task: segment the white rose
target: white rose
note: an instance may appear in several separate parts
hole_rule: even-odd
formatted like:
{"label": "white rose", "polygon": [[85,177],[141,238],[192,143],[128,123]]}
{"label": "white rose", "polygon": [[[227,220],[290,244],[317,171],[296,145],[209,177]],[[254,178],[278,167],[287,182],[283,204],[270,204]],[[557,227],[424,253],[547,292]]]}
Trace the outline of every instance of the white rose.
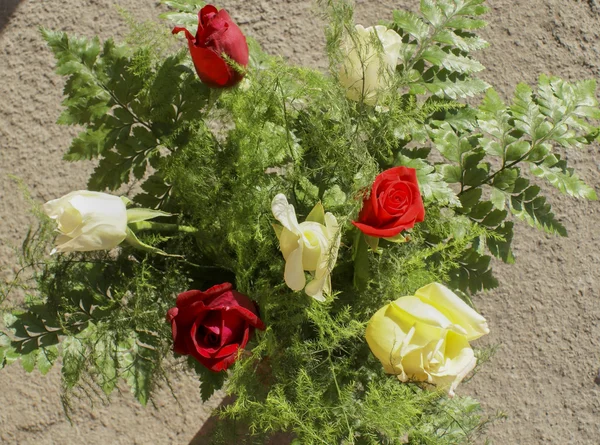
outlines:
{"label": "white rose", "polygon": [[[342,50],[346,56],[341,68],[339,77],[342,84],[347,90],[347,97],[356,101],[362,101],[368,105],[375,105],[380,97],[388,90],[393,81],[393,74],[397,66],[402,44],[402,38],[394,31],[383,26],[378,26],[365,28],[360,25],[356,25],[356,32],[351,36],[347,36],[343,45]],[[376,44],[378,39],[381,44]]]}
{"label": "white rose", "polygon": [[108,194],[83,190],[70,193],[58,199],[47,202],[43,208],[45,212],[49,217],[57,222],[59,235],[56,240],[56,245],[51,254],[58,252],[80,252],[100,250],[109,250],[119,245],[127,236],[127,229],[128,219],[126,205],[121,198]]}
{"label": "white rose", "polygon": [[[272,210],[275,217],[283,226],[274,226],[280,243],[280,249],[286,261],[284,277],[287,286],[296,291],[304,289],[307,294],[320,301],[325,301],[324,294],[331,294],[331,279],[330,274],[336,262],[341,238],[338,224],[335,216],[330,213],[325,213],[321,204],[317,204],[305,222],[298,224],[294,206],[289,204],[284,194],[279,194],[272,200]],[[304,271],[308,271],[313,278],[307,285]]]}

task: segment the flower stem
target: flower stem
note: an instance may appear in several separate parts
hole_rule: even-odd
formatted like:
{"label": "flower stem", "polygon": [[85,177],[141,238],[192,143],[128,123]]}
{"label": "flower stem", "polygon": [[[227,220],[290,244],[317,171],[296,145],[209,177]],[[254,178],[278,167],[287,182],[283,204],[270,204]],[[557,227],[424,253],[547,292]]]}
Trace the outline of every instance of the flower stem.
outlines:
{"label": "flower stem", "polygon": [[189,233],[194,234],[198,232],[198,229],[190,226],[166,223],[160,223],[149,221],[143,221],[139,222],[131,223],[130,222],[129,227],[135,232],[146,230],[151,230],[163,232],[172,232]]}

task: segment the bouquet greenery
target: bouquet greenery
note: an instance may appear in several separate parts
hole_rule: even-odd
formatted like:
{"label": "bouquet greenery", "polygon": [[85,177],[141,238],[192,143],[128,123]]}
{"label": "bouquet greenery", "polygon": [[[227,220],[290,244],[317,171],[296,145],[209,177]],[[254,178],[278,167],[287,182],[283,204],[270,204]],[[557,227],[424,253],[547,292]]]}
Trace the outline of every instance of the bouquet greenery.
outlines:
{"label": "bouquet greenery", "polygon": [[[69,409],[73,397],[108,398],[123,380],[142,404],[149,402],[157,385],[167,385],[183,365],[197,371],[203,401],[222,388],[236,398],[217,413],[224,420],[211,439],[213,443],[265,443],[274,432],[289,432],[295,444],[454,444],[475,441],[489,421],[473,398],[456,396],[457,386],[489,356],[490,350],[473,350],[470,343],[490,331],[485,319],[472,308],[471,295],[498,286],[491,269],[492,257],[512,264],[513,226],[519,220],[548,233],[567,236],[541,191],[547,185],[577,199],[596,199],[596,193],[566,164],[564,150],[589,145],[598,138],[600,113],[593,80],[573,83],[542,75],[536,88],[520,83],[509,105],[476,74],[484,68],[471,54],[488,46],[476,33],[483,26],[484,0],[421,0],[420,15],[400,10],[376,26],[355,25],[350,0],[321,0],[330,62],[329,73],[291,65],[283,59],[265,54],[235,23],[225,10],[191,0],[172,0],[165,16],[177,25],[172,31],[164,25],[131,23],[132,35],[127,44],[81,38],[44,29],[43,35],[56,57],[58,72],[66,77],[64,109],[58,123],[83,127],[64,158],[69,161],[97,160],[86,191],[77,191],[34,208],[40,222],[23,241],[22,272],[3,288],[2,299],[19,287],[27,294],[22,307],[4,306],[4,330],[0,332],[0,367],[19,361],[26,370],[46,373],[60,359],[65,409]],[[228,427],[227,421],[242,421],[249,434]]]}

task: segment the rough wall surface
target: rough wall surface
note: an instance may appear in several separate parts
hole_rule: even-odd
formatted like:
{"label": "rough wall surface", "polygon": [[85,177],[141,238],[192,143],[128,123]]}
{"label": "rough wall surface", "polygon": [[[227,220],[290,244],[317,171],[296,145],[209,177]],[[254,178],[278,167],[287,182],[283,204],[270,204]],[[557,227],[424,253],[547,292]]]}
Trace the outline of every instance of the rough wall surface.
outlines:
{"label": "rough wall surface", "polygon": [[[489,433],[496,444],[552,444],[597,445],[600,441],[600,389],[593,381],[600,365],[600,279],[597,272],[600,261],[600,203],[573,202],[553,193],[555,209],[571,235],[565,239],[548,237],[524,226],[517,232],[515,250],[518,257],[516,266],[499,265],[496,270],[501,283],[500,289],[476,297],[478,308],[488,318],[492,332],[482,343],[501,345],[496,357],[460,392],[475,395],[491,413],[503,409],[509,419],[494,426]],[[8,174],[22,178],[37,200],[48,200],[84,186],[89,169],[83,164],[67,164],[61,158],[76,130],[57,126],[63,81],[53,72],[53,57],[36,31],[39,26],[90,36],[123,36],[127,31],[114,6],[116,0],[22,0],[13,13],[17,0],[0,0],[0,111],[0,266],[9,268],[0,277],[10,276],[15,259],[13,248],[23,238],[30,220],[20,195]],[[141,408],[129,394],[115,395],[110,406],[82,404],[75,412],[72,426],[62,414],[58,367],[43,379],[37,372],[28,376],[17,365],[0,371],[0,442],[7,444],[111,444],[188,443],[209,415],[209,406],[202,406],[196,381],[183,371],[173,378],[177,402],[166,389],[158,394],[155,407]],[[479,56],[487,69],[483,77],[507,97],[520,80],[533,84],[540,73],[559,75],[569,80],[600,76],[600,4],[594,0],[490,0],[489,28],[483,34],[494,45]],[[221,0],[220,6],[226,7],[246,32],[258,39],[271,54],[281,54],[293,62],[325,69],[324,40],[310,0]],[[372,25],[395,8],[416,9],[418,0],[357,0],[357,23]],[[569,160],[588,183],[600,191],[600,157],[597,146],[587,151],[569,153]],[[157,18],[161,8],[153,1],[121,0],[117,3],[141,21]]]}

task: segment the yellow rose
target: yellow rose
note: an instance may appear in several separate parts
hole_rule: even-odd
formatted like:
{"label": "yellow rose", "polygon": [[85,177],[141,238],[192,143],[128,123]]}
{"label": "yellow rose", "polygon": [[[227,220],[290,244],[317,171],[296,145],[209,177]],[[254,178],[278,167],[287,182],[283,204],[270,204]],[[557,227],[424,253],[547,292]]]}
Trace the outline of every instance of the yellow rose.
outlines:
{"label": "yellow rose", "polygon": [[[317,204],[304,223],[298,223],[294,207],[290,205],[283,194],[279,194],[272,200],[272,211],[275,217],[283,226],[274,226],[280,245],[280,249],[286,261],[284,276],[286,284],[292,289],[296,291],[304,289],[307,294],[320,301],[325,301],[324,294],[331,294],[331,281],[330,274],[336,261],[340,243],[340,230],[335,216],[330,213],[325,213],[321,204]],[[307,284],[304,271],[308,271],[313,279]]]}
{"label": "yellow rose", "polygon": [[347,89],[347,98],[356,101],[362,101],[369,105],[375,105],[379,99],[391,85],[393,80],[393,75],[397,65],[402,45],[402,38],[394,31],[384,26],[377,26],[365,28],[357,24],[355,33],[351,36],[347,36],[342,47],[345,58],[339,74],[340,83]]}
{"label": "yellow rose", "polygon": [[451,397],[457,386],[476,365],[476,360],[469,342],[489,333],[486,320],[449,289],[439,283],[433,283],[418,290],[415,295],[402,297],[380,309],[369,321],[366,331],[366,339],[373,353],[381,362],[387,373],[397,375],[398,379],[404,382],[411,380],[428,382],[446,388]]}

